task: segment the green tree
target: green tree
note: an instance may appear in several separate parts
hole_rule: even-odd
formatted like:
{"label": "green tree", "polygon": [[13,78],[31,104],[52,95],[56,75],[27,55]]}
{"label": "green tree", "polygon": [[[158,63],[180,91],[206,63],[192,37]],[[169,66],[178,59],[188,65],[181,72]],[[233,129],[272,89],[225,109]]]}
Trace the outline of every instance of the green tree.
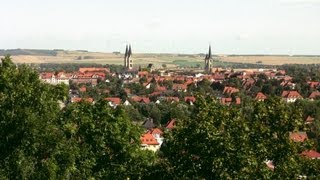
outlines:
{"label": "green tree", "polygon": [[107,102],[102,100],[93,105],[83,102],[71,105],[64,110],[62,125],[67,136],[74,146],[77,151],[74,151],[75,156],[74,171],[71,176],[75,178],[86,179],[94,178],[101,179],[125,179],[127,178],[138,179],[149,173],[148,170],[153,164],[154,160],[154,155],[152,152],[146,151],[140,149],[140,141],[141,129],[131,123],[127,115],[122,108],[111,109]]}
{"label": "green tree", "polygon": [[[299,129],[303,126],[302,111],[298,108],[289,108],[289,106],[278,98],[270,98],[264,102],[254,102],[253,106],[251,111],[245,111],[251,115],[244,115],[238,107],[233,107],[223,106],[216,100],[209,97],[205,98],[198,96],[196,104],[196,110],[190,118],[181,119],[176,129],[166,137],[167,140],[162,148],[164,164],[167,164],[167,174],[173,174],[170,178],[177,179],[181,178],[192,179],[266,179],[270,178],[281,179],[285,178],[294,179],[301,175],[311,175],[305,173],[314,172],[306,166],[300,167],[301,158],[299,154],[302,149],[300,144],[293,143],[289,138],[289,132]],[[276,168],[273,171],[266,166],[265,161],[272,160]]]}
{"label": "green tree", "polygon": [[62,85],[54,86],[43,83],[39,80],[39,75],[28,67],[24,65],[17,67],[12,62],[10,56],[6,56],[2,60],[0,68],[0,154],[0,178],[17,179],[38,179],[57,178],[71,170],[72,154],[67,151],[68,147],[64,138],[63,132],[58,128],[58,115],[60,110],[57,100],[64,101],[67,95],[67,91],[66,86]]}

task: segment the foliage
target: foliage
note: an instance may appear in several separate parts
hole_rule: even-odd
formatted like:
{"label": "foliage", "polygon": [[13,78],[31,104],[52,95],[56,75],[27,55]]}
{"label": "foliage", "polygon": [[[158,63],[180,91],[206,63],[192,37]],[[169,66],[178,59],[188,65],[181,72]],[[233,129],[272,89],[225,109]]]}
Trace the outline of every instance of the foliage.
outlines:
{"label": "foliage", "polygon": [[[272,98],[264,102],[254,102],[250,116],[246,116],[236,107],[232,107],[222,106],[216,99],[199,97],[198,96],[195,114],[190,118],[180,119],[178,126],[172,134],[167,135],[165,144],[162,148],[163,154],[163,158],[170,166],[166,169],[174,175],[170,178],[177,179],[181,178],[186,179],[261,179],[275,178],[277,179],[290,178],[298,178],[299,175],[311,171],[308,167],[303,167],[305,171],[302,173],[300,165],[301,159],[299,155],[301,149],[300,144],[296,144],[290,141],[288,133],[302,127],[302,111],[298,108],[289,108],[287,104],[276,98]],[[272,160],[275,165],[274,171],[268,169],[265,163],[266,160]]]}

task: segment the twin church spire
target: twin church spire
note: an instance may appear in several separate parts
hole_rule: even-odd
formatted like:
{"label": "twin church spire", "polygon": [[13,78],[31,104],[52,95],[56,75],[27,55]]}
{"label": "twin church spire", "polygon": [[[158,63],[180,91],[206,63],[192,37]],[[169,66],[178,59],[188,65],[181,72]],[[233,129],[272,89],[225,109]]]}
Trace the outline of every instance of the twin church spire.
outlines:
{"label": "twin church spire", "polygon": [[124,59],[124,66],[127,70],[131,70],[133,67],[133,62],[131,58],[132,54],[132,52],[131,45],[126,45],[126,47]]}

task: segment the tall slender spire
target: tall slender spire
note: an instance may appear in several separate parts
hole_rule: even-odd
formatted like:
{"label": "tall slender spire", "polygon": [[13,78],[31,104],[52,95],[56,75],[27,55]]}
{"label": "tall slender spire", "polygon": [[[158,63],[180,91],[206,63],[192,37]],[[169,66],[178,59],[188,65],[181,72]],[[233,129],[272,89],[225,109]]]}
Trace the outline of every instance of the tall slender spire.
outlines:
{"label": "tall slender spire", "polygon": [[211,47],[211,43],[209,46],[208,58],[211,59],[212,58]]}
{"label": "tall slender spire", "polygon": [[130,43],[128,53],[128,57],[131,57],[132,54],[131,45]]}
{"label": "tall slender spire", "polygon": [[211,45],[209,45],[209,50],[207,55],[206,53],[205,60],[205,71],[208,73],[210,73],[211,69],[211,62],[212,58]]}
{"label": "tall slender spire", "polygon": [[128,55],[128,45],[126,45],[125,55],[125,59]]}
{"label": "tall slender spire", "polygon": [[126,69],[128,65],[127,61],[128,53],[128,45],[126,45],[126,47],[124,59],[124,66]]}

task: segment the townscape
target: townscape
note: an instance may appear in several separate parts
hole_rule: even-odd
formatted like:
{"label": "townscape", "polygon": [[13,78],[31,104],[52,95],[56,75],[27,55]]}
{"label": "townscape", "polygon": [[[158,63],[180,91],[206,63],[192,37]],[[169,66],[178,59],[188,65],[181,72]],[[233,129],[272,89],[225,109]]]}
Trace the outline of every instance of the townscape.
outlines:
{"label": "townscape", "polygon": [[[274,68],[240,69],[212,67],[213,57],[211,53],[211,45],[204,59],[204,70],[183,69],[173,70],[164,68],[156,69],[150,63],[146,68],[135,64],[132,47],[127,45],[124,55],[123,66],[113,65],[102,65],[95,67],[85,65],[76,71],[49,71],[45,68],[38,68],[26,65],[14,65],[8,56],[2,59],[1,74],[3,85],[1,91],[1,113],[4,119],[11,119],[1,123],[3,142],[1,148],[9,150],[2,154],[5,163],[11,163],[12,169],[23,168],[15,160],[17,152],[11,155],[11,148],[21,151],[22,158],[33,158],[39,156],[42,165],[37,165],[37,160],[27,163],[24,170],[6,170],[1,173],[7,177],[45,177],[51,169],[49,162],[55,164],[57,168],[52,175],[61,177],[65,176],[107,178],[149,178],[164,179],[197,178],[202,177],[208,179],[213,177],[274,178],[290,177],[295,178],[319,178],[320,141],[319,115],[320,83],[319,65],[300,66],[290,65]],[[13,138],[20,138],[18,132],[29,135],[18,141]],[[206,169],[200,168],[208,163],[214,163]],[[30,174],[28,168],[39,172]],[[236,158],[241,164],[232,164]],[[9,83],[18,78],[15,85]],[[7,122],[19,122],[16,126]],[[9,142],[22,142],[15,145]],[[29,129],[23,124],[30,124]],[[292,175],[291,168],[296,171]]]}

